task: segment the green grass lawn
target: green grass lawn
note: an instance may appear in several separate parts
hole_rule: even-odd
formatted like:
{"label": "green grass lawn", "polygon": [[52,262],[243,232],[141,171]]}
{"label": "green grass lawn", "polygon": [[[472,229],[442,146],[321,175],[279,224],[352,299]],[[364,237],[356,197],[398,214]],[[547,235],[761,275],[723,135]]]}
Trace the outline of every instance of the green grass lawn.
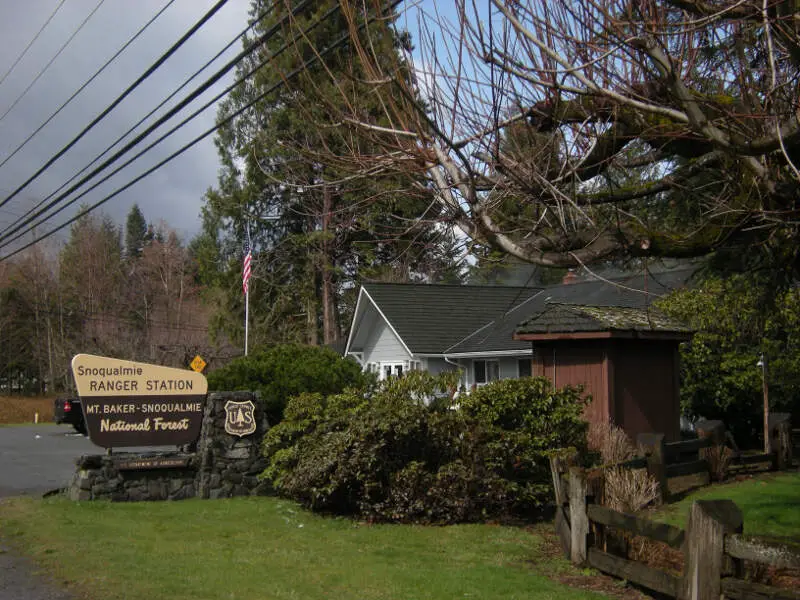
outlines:
{"label": "green grass lawn", "polygon": [[74,503],[58,497],[47,499],[16,498],[0,502],[0,534],[62,580],[69,582],[90,599],[160,600],[206,599],[359,599],[476,599],[485,600],[602,598],[596,594],[563,586],[546,576],[569,571],[572,567],[544,550],[541,537],[524,529],[487,525],[435,527],[360,524],[346,519],[324,518],[300,509],[290,502],[272,498],[245,498],[228,500],[114,504],[98,502]]}
{"label": "green grass lawn", "polygon": [[745,480],[715,485],[697,490],[679,502],[663,507],[653,514],[653,518],[671,523],[680,527],[685,527],[689,509],[693,500],[708,499],[731,499],[742,509],[744,521],[744,532],[748,534],[800,538],[800,472],[776,474],[772,473],[761,475]]}

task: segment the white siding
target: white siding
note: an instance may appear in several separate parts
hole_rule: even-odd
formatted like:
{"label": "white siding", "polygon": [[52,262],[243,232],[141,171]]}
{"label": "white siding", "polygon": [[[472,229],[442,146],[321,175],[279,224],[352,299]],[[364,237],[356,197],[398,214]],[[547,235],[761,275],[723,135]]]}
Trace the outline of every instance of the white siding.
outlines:
{"label": "white siding", "polygon": [[364,363],[399,362],[410,360],[411,356],[407,353],[399,339],[397,337],[382,319],[378,319],[374,325],[373,329],[369,338],[364,347]]}
{"label": "white siding", "polygon": [[434,375],[444,372],[448,372],[457,370],[457,367],[441,358],[432,357],[428,357],[424,363],[426,370],[430,373]]}

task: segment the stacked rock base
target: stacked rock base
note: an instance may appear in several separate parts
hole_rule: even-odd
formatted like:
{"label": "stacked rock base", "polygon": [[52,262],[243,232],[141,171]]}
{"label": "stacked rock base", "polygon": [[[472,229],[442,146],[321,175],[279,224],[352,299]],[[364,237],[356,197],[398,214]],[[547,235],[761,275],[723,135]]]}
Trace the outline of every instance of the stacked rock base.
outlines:
{"label": "stacked rock base", "polygon": [[[209,394],[206,399],[200,438],[190,451],[131,453],[115,451],[111,454],[82,456],[76,461],[77,469],[67,490],[68,498],[77,501],[103,500],[118,501],[149,501],[178,500],[195,497],[211,499],[253,495],[267,495],[271,490],[268,484],[259,480],[258,475],[267,467],[261,452],[261,444],[268,427],[262,404],[255,395],[249,392],[220,392]],[[251,400],[255,406],[255,432],[245,436],[231,435],[225,431],[225,404],[230,400],[240,402]],[[159,465],[152,468],[147,465]]]}

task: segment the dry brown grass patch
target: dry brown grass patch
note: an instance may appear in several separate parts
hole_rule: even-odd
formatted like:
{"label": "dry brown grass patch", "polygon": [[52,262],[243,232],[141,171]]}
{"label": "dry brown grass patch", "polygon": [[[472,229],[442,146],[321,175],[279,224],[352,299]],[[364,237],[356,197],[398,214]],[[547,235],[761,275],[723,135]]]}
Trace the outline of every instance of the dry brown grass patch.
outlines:
{"label": "dry brown grass patch", "polygon": [[613,464],[625,461],[636,456],[636,448],[622,428],[609,422],[603,422],[601,423],[590,423],[587,435],[587,443],[589,448],[600,453],[603,464]]}
{"label": "dry brown grass patch", "polygon": [[0,424],[12,424],[33,423],[37,412],[39,415],[39,422],[52,422],[54,419],[54,396],[43,397],[0,396]]}
{"label": "dry brown grass patch", "polygon": [[705,449],[701,454],[702,458],[706,459],[709,465],[709,473],[712,480],[718,482],[724,481],[727,477],[733,455],[733,451],[725,445],[718,445]]}
{"label": "dry brown grass patch", "polygon": [[657,568],[678,576],[682,574],[684,567],[684,554],[682,549],[678,548],[673,548],[663,543],[652,540],[642,536],[629,536],[628,541],[629,552],[628,559],[643,563],[654,568]]}
{"label": "dry brown grass patch", "polygon": [[634,513],[645,507],[659,497],[659,483],[644,469],[629,469],[616,467],[607,469],[605,473],[605,502],[608,507],[619,512]]}

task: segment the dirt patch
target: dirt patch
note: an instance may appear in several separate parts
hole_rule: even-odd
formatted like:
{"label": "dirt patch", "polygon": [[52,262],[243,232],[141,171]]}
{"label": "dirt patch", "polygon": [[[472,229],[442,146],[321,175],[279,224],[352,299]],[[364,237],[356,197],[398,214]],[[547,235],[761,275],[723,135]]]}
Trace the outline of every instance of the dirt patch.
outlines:
{"label": "dirt patch", "polygon": [[[655,597],[625,582],[603,574],[593,569],[580,569],[570,566],[564,568],[542,570],[542,574],[548,575],[552,579],[574,588],[602,593],[611,597],[623,600],[651,600]],[[543,543],[540,549],[541,557],[545,559],[541,562],[549,566],[557,557],[564,557],[557,537],[551,527],[542,526],[536,528],[536,534],[542,537]]]}
{"label": "dirt patch", "polygon": [[772,567],[767,570],[766,583],[773,586],[789,590],[796,590],[800,588],[800,568],[786,568],[780,569]]}
{"label": "dirt patch", "polygon": [[0,424],[11,424],[34,423],[38,412],[39,422],[53,422],[54,418],[54,396],[42,397],[6,396],[0,396]]}
{"label": "dirt patch", "polygon": [[4,540],[0,538],[0,580],[2,584],[0,588],[0,600],[73,600],[74,596],[62,585],[57,582],[30,559],[19,554],[10,547],[4,544]]}

